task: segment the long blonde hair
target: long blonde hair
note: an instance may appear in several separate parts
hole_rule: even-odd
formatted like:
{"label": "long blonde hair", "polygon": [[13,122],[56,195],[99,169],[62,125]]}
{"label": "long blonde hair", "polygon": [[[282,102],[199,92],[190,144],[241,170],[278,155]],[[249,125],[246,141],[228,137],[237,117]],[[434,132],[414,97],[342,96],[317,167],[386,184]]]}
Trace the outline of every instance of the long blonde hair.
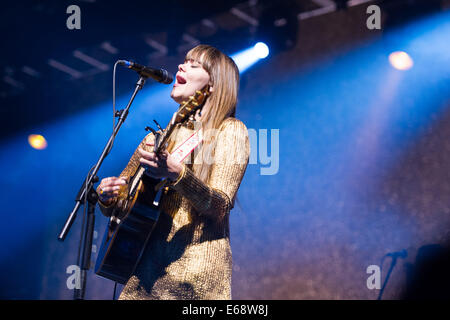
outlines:
{"label": "long blonde hair", "polygon": [[[214,158],[215,136],[222,122],[229,117],[235,117],[237,100],[239,85],[239,71],[234,61],[228,56],[212,46],[206,45],[198,45],[190,50],[186,56],[185,61],[197,61],[207,71],[210,77],[210,83],[213,89],[210,95],[207,99],[208,108],[201,112],[201,122],[203,134],[202,153],[208,157]],[[211,163],[203,161],[201,165],[194,165],[193,170],[197,177],[206,183],[209,179],[211,168]]]}

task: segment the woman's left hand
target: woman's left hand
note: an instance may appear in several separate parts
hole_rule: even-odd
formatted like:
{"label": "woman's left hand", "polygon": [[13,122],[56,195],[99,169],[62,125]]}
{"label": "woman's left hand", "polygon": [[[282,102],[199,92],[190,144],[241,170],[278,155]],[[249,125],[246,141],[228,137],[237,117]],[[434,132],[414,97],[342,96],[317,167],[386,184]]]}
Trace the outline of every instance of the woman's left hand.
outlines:
{"label": "woman's left hand", "polygon": [[[146,169],[146,174],[152,177],[157,179],[166,178],[173,181],[177,179],[182,169],[182,164],[175,161],[167,151],[163,151],[160,155],[157,155],[153,152],[148,152],[140,148],[137,150],[140,154],[140,162]],[[152,143],[147,145],[152,146]]]}

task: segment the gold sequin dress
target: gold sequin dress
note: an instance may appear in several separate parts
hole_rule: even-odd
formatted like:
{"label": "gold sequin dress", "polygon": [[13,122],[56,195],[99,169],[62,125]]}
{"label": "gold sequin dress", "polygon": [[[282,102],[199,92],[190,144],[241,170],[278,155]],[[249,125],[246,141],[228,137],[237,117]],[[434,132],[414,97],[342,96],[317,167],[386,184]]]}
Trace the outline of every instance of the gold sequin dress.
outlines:
{"label": "gold sequin dress", "polygon": [[[229,214],[234,205],[234,200],[247,166],[250,152],[247,127],[237,118],[227,118],[222,124],[216,136],[215,154],[208,183],[204,183],[194,174],[193,165],[202,165],[201,152],[193,153],[184,160],[185,168],[178,180],[172,185],[161,200],[161,213],[150,239],[136,270],[124,287],[119,299],[231,299],[232,258],[229,235]],[[192,127],[182,125],[176,133],[174,148],[182,143],[194,132]],[[134,172],[139,164],[137,149],[120,176],[128,176]],[[154,139],[153,134],[148,134],[138,147],[151,151],[146,144]],[[109,208],[100,206],[104,214],[108,215]]]}

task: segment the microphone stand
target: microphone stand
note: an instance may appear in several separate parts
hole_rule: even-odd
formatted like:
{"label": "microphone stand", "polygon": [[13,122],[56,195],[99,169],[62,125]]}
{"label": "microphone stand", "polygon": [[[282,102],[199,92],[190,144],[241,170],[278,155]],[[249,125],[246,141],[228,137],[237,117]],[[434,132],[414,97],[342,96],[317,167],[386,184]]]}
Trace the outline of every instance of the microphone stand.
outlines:
{"label": "microphone stand", "polygon": [[391,274],[397,262],[398,258],[403,258],[403,259],[407,257],[407,252],[404,248],[404,250],[397,252],[389,253],[384,256],[381,262],[381,268],[383,265],[384,259],[389,256],[392,258],[391,264],[389,269],[382,287],[379,293],[377,300],[381,300],[382,298],[383,293],[387,284]]}
{"label": "microphone stand", "polygon": [[76,217],[77,211],[81,205],[86,205],[87,199],[87,217],[86,222],[83,226],[79,250],[81,259],[77,262],[80,269],[80,288],[76,288],[74,292],[74,299],[80,300],[84,299],[85,293],[87,272],[90,268],[91,262],[92,241],[95,221],[95,208],[98,201],[98,197],[93,185],[99,180],[96,175],[103,161],[109,153],[115,138],[120,128],[128,115],[130,107],[137,93],[142,89],[147,77],[139,72],[139,80],[137,81],[135,89],[125,109],[118,111],[115,116],[120,117],[109,139],[92,171],[83,183],[75,200],[76,202],[74,208],[68,217],[58,237],[58,241],[64,241]]}

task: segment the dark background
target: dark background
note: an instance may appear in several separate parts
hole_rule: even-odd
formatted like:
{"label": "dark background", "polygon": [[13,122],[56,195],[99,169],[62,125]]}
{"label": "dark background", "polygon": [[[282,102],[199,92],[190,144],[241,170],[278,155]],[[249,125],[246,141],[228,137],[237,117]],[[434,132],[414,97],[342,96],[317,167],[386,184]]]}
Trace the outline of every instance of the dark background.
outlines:
{"label": "dark background", "polygon": [[[0,22],[3,43],[1,52],[0,77],[2,192],[2,248],[0,252],[1,299],[70,299],[73,293],[66,287],[66,268],[75,263],[82,215],[81,211],[66,241],[60,244],[56,238],[74,204],[73,200],[90,166],[94,164],[112,128],[112,66],[117,59],[133,59],[143,64],[161,67],[175,73],[186,52],[197,43],[209,43],[231,55],[263,39],[271,49],[270,55],[242,74],[237,116],[257,138],[252,145],[252,156],[257,160],[249,165],[238,195],[239,202],[231,214],[231,241],[233,253],[233,299],[378,299],[381,290],[368,290],[366,268],[371,265],[381,266],[382,299],[427,298],[448,298],[450,200],[449,196],[450,108],[449,1],[370,1],[356,5],[342,1],[328,1],[335,5],[329,13],[317,14],[327,1],[213,1],[114,1],[19,1],[3,6]],[[118,174],[145,133],[143,128],[155,118],[162,124],[167,122],[176,106],[169,98],[169,87],[149,81],[139,95],[110,155],[99,172],[100,178]],[[268,142],[279,129],[279,168],[274,175],[263,175],[261,169],[270,166],[261,159],[264,129],[268,132]],[[90,271],[87,299],[108,299],[112,297],[113,283],[97,276]],[[117,106],[125,105],[137,79],[132,71],[118,69]],[[396,50],[406,50],[414,60],[414,67],[406,71],[395,70],[389,65],[388,54]],[[81,30],[67,30],[66,7],[75,3],[81,7]],[[382,30],[368,30],[366,8],[372,4],[381,6]],[[44,134],[49,148],[40,151],[30,148],[26,139],[30,133]],[[97,211],[95,245],[99,245],[107,220]],[[49,61],[58,61],[77,72],[70,74],[53,67]],[[76,57],[80,52],[101,63],[94,66]],[[237,8],[252,19],[240,18],[232,8]],[[272,23],[283,18],[286,23],[277,29]],[[274,142],[269,142],[269,154],[275,150]]]}

